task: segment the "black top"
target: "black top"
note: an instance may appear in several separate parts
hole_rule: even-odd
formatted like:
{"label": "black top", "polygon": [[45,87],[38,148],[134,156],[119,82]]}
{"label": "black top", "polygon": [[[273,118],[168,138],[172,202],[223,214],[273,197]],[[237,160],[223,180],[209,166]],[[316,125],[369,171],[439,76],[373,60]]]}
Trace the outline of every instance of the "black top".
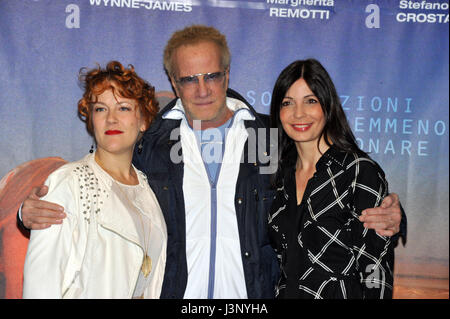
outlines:
{"label": "black top", "polygon": [[379,206],[388,192],[388,186],[381,168],[365,154],[348,153],[340,151],[333,145],[320,159],[316,165],[316,174],[308,181],[301,204],[297,205],[295,174],[295,167],[286,168],[283,172],[283,182],[278,189],[269,215],[269,234],[272,245],[277,253],[280,264],[281,274],[276,293],[278,298],[392,298],[394,250],[390,237],[381,237],[373,230],[365,229],[358,217],[365,208]]}

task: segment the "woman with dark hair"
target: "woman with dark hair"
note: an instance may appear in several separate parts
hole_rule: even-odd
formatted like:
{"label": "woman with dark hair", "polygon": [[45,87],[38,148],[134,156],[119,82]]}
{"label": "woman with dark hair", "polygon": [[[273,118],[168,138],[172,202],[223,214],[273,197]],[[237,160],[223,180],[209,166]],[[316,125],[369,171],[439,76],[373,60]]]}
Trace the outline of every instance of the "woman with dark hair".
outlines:
{"label": "woman with dark hair", "polygon": [[381,167],[359,148],[347,120],[334,85],[328,73],[318,61],[311,59],[293,62],[282,71],[274,86],[271,104],[271,126],[278,128],[279,142],[279,167],[273,179],[277,192],[269,216],[269,236],[280,261],[281,275],[276,291],[277,298],[392,298],[394,252],[390,237],[379,236],[374,230],[364,228],[358,218],[363,209],[379,206],[388,192],[388,185]]}
{"label": "woman with dark hair", "polygon": [[85,123],[88,131],[94,138],[97,148],[80,160],[64,165],[49,175],[45,183],[49,189],[47,194],[43,199],[63,206],[67,216],[63,223],[46,229],[31,232],[24,269],[23,298],[159,298],[165,266],[167,235],[166,225],[158,202],[147,181],[146,176],[132,165],[132,159],[134,147],[157,113],[158,105],[153,88],[135,73],[133,66],[126,68],[116,61],[111,61],[104,69],[99,67],[91,70],[81,69],[80,78],[85,91],[78,104],[78,115]]}

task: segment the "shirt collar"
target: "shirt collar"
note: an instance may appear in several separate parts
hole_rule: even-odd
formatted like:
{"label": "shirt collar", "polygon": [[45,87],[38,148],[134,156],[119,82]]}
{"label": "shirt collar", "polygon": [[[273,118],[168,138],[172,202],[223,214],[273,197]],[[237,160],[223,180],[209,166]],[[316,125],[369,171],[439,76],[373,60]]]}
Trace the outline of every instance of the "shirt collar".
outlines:
{"label": "shirt collar", "polygon": [[[255,120],[255,116],[251,112],[247,105],[243,102],[237,99],[228,97],[226,99],[226,105],[234,114],[235,120]],[[178,98],[174,107],[163,114],[162,117],[163,119],[180,120],[186,120],[185,112],[184,107],[180,98]]]}
{"label": "shirt collar", "polygon": [[335,145],[331,145],[327,151],[321,157],[316,164],[316,170],[318,171],[322,168],[330,167],[335,165],[340,169],[344,168],[345,166],[345,162],[348,155],[348,152],[343,151],[338,149]]}

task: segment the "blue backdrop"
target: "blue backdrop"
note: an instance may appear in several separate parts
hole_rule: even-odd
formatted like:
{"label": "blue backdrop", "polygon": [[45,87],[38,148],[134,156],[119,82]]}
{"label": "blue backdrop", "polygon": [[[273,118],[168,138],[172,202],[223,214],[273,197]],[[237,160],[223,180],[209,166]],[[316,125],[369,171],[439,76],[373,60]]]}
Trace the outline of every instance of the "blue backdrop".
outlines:
{"label": "blue backdrop", "polygon": [[116,59],[125,64],[133,64],[139,74],[153,84],[158,92],[172,90],[163,69],[162,54],[164,46],[173,31],[195,23],[215,26],[227,36],[232,54],[230,86],[241,93],[259,112],[268,113],[272,87],[280,71],[293,60],[314,57],[322,62],[334,80],[351,124],[361,146],[379,162],[387,174],[391,191],[398,192],[409,219],[409,236],[407,245],[396,250],[397,260],[434,261],[448,266],[449,246],[449,159],[449,2],[441,0],[247,0],[238,1],[217,0],[0,0],[0,177],[21,163],[41,157],[59,156],[69,161],[78,159],[89,151],[91,140],[76,113],[76,104],[81,95],[76,76],[81,67],[90,67]]}

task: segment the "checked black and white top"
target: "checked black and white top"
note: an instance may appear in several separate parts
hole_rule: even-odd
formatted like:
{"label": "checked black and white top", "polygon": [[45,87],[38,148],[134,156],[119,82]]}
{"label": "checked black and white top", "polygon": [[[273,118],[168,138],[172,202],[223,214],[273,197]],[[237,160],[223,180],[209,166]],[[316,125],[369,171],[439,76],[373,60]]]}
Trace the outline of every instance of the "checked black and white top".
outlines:
{"label": "checked black and white top", "polygon": [[390,238],[378,235],[374,230],[364,228],[358,217],[365,208],[379,206],[388,192],[388,184],[379,165],[364,154],[342,152],[332,145],[316,164],[316,174],[308,181],[301,204],[297,206],[295,171],[294,167],[283,170],[283,182],[278,189],[269,216],[269,235],[280,262],[281,276],[276,289],[277,298],[314,298],[318,299],[365,298],[392,298],[394,249]]}

